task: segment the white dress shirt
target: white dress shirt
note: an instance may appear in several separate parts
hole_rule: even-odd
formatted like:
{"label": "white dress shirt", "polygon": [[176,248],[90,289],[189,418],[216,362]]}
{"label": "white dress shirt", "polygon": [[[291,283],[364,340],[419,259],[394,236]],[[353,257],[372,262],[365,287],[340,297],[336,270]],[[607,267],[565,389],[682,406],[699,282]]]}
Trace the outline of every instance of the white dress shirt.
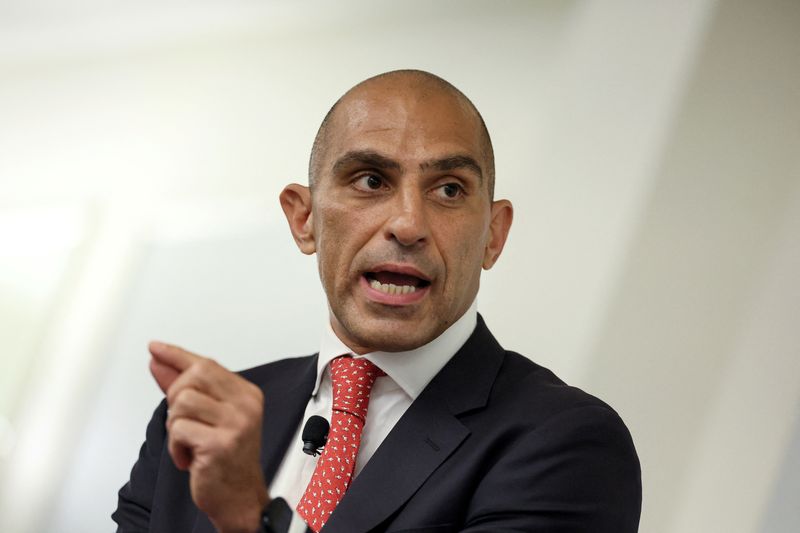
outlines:
{"label": "white dress shirt", "polygon": [[[439,371],[463,345],[472,333],[477,323],[477,306],[474,300],[469,309],[451,326],[438,337],[427,344],[413,350],[402,352],[374,352],[354,357],[365,357],[385,372],[387,376],[379,377],[372,388],[366,420],[356,461],[354,477],[359,473],[406,410]],[[328,364],[335,358],[352,352],[336,335],[328,322],[323,333],[317,368],[316,383],[302,420],[275,476],[270,485],[270,497],[283,497],[292,509],[296,508],[311,478],[318,459],[306,454],[302,451],[301,431],[309,417],[318,415],[330,420],[332,409],[332,386]],[[295,511],[289,533],[306,533],[306,524]]]}

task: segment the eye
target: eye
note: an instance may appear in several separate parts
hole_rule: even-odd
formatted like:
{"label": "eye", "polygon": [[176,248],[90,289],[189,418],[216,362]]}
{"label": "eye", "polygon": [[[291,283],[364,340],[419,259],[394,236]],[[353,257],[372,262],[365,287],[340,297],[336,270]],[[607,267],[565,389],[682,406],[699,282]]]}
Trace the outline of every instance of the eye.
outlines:
{"label": "eye", "polygon": [[464,194],[464,190],[462,186],[457,183],[447,183],[438,187],[437,193],[445,198],[450,200],[459,198]]}
{"label": "eye", "polygon": [[356,187],[361,190],[371,191],[375,191],[381,189],[385,184],[384,179],[380,176],[376,174],[364,174],[356,179],[354,183]]}

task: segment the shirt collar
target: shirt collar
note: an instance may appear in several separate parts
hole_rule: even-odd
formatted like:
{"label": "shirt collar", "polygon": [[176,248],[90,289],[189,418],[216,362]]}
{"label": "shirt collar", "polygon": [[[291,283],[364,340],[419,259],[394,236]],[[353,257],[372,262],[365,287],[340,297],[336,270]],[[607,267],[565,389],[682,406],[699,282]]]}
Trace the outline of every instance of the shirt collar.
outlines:
{"label": "shirt collar", "polygon": [[[477,323],[477,303],[475,299],[468,310],[453,324],[440,335],[428,343],[415,349],[401,352],[371,352],[358,357],[365,357],[381,369],[413,399],[417,397],[433,378],[458,350],[462,347],[474,330]],[[330,361],[339,356],[353,352],[337,337],[328,321],[323,333],[317,366],[317,374],[313,395],[317,395],[323,375]]]}

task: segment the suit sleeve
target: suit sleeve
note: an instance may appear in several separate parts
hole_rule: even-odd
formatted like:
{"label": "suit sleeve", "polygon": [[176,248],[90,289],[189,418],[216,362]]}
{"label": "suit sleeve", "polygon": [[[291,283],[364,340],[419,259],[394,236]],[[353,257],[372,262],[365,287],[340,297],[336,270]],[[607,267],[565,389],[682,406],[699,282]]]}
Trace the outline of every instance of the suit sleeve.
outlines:
{"label": "suit sleeve", "polygon": [[614,411],[602,404],[571,408],[555,415],[514,443],[491,468],[474,493],[464,533],[528,532],[533,533],[635,533],[638,529],[641,504],[641,470],[631,437],[623,422]]}
{"label": "suit sleeve", "polygon": [[117,533],[124,533],[145,532],[149,531],[150,518],[160,462],[166,436],[165,426],[166,418],[166,401],[162,401],[155,411],[147,427],[145,443],[141,447],[138,459],[132,468],[130,480],[121,488],[118,494],[118,506],[111,518],[118,524]]}

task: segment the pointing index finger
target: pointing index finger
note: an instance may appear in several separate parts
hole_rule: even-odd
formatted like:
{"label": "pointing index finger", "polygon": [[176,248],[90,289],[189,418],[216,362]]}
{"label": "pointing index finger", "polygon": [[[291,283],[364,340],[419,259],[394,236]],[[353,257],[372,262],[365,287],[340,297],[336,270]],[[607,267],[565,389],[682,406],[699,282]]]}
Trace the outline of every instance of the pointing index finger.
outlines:
{"label": "pointing index finger", "polygon": [[149,342],[148,348],[151,354],[157,362],[171,367],[180,373],[185,370],[194,363],[201,359],[200,357],[179,347],[161,342],[157,341]]}
{"label": "pointing index finger", "polygon": [[150,370],[160,389],[166,394],[171,385],[180,375],[183,371],[200,358],[197,356],[178,347],[161,342],[153,341],[148,346],[150,352],[152,356],[150,363]]}

